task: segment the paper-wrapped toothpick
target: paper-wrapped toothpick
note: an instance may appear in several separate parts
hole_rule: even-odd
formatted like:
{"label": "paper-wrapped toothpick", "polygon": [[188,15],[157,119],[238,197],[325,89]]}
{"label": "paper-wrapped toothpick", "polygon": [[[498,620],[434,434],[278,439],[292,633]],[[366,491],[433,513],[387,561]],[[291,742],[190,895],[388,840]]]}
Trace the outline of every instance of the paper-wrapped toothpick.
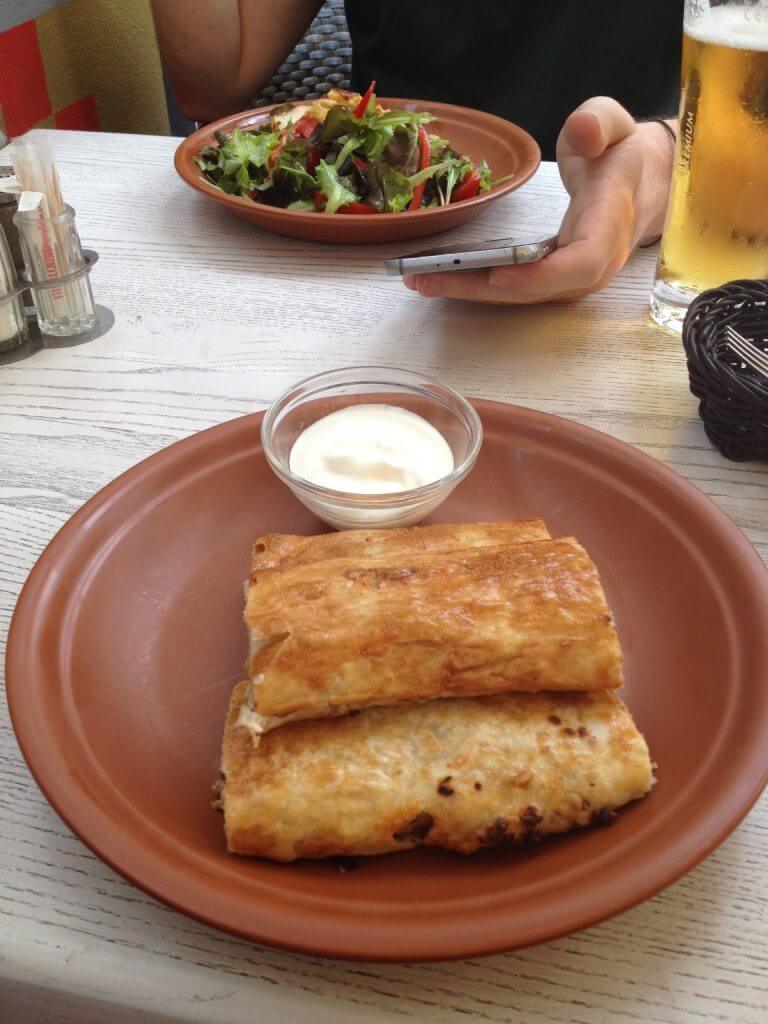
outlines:
{"label": "paper-wrapped toothpick", "polygon": [[[25,227],[22,244],[27,254],[27,266],[35,280],[54,280],[64,275],[64,271],[60,265],[59,244],[55,234],[55,226],[51,219],[46,195],[42,192],[24,191],[20,196],[17,213],[25,217]],[[53,308],[47,311],[47,318],[59,318],[67,316],[69,312],[62,286],[47,288],[46,295]]]}

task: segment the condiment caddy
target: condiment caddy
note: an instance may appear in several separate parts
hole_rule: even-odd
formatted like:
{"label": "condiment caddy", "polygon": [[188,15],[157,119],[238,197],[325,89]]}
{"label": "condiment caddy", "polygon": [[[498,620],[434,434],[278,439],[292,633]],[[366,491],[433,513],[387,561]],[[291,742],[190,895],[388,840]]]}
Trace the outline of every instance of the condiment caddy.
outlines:
{"label": "condiment caddy", "polygon": [[[36,323],[42,335],[57,338],[67,338],[91,331],[97,326],[98,318],[88,275],[99,256],[92,250],[83,250],[75,222],[75,211],[63,201],[57,170],[48,148],[37,141],[19,140],[11,145],[11,156],[15,177],[0,177],[0,188],[5,196],[12,194],[16,200],[16,209],[11,218],[3,217],[3,229],[0,233],[0,354],[24,344],[29,335],[28,320]],[[21,295],[29,289],[34,308],[25,310]],[[23,258],[24,268],[17,273],[19,251]]]}

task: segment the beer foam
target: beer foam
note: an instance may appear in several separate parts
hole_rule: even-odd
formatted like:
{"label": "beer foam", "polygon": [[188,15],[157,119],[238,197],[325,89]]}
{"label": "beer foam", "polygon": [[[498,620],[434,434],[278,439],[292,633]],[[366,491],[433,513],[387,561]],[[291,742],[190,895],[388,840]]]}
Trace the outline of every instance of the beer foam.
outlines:
{"label": "beer foam", "polygon": [[699,17],[687,17],[685,21],[685,33],[691,38],[700,42],[732,48],[764,52],[768,52],[768,0],[759,0],[758,3],[747,6],[728,5],[710,8]]}

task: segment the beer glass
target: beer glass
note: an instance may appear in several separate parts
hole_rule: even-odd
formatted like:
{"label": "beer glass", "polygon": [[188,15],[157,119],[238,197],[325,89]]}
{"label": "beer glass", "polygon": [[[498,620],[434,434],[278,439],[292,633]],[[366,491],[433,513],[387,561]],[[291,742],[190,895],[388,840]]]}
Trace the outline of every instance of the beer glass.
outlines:
{"label": "beer glass", "polygon": [[686,0],[685,9],[679,125],[672,184],[651,302],[651,314],[655,322],[679,332],[689,303],[699,292],[737,278],[768,278],[768,0]]}

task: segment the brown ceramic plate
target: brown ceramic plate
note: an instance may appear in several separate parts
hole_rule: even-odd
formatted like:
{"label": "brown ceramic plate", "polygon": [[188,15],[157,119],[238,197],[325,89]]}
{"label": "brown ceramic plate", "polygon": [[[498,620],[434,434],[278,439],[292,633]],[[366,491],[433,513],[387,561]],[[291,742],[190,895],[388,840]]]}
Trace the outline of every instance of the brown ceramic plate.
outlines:
{"label": "brown ceramic plate", "polygon": [[175,153],[175,167],[186,183],[240,217],[278,234],[318,242],[365,244],[405,240],[441,232],[470,220],[492,203],[525,183],[536,171],[540,162],[540,149],[532,137],[519,126],[488,113],[437,102],[381,97],[379,101],[384,107],[432,113],[438,119],[429,126],[430,131],[450,140],[455,149],[477,161],[486,159],[495,177],[512,176],[508,181],[477,197],[440,208],[395,214],[331,215],[284,210],[226,194],[207,181],[197,166],[194,159],[206,145],[214,143],[217,129],[229,134],[236,128],[251,127],[268,119],[274,107],[266,107],[233,115],[205,126],[182,141]]}
{"label": "brown ceramic plate", "polygon": [[112,867],[164,902],[214,926],[269,944],[338,957],[405,960],[468,956],[537,943],[601,920],[660,890],[712,851],[745,814],[765,784],[768,741],[768,574],[751,546],[717,507],[685,480],[638,451],[608,436],[555,417],[490,402],[477,402],[485,426],[485,443],[475,470],[438,512],[444,522],[543,516],[555,535],[576,535],[592,553],[602,574],[626,653],[626,698],[658,764],[658,784],[647,798],[623,810],[614,825],[545,841],[533,852],[493,851],[467,858],[429,849],[374,858],[344,876],[329,862],[273,863],[226,854],[221,816],[210,807],[225,706],[246,658],[242,587],[253,539],[264,531],[317,532],[321,525],[272,477],[259,444],[260,415],[234,420],[173,445],[124,474],[89,501],[55,537],[30,575],[14,615],[8,646],[7,681],[12,718],[24,755],[48,799],[74,831]]}

